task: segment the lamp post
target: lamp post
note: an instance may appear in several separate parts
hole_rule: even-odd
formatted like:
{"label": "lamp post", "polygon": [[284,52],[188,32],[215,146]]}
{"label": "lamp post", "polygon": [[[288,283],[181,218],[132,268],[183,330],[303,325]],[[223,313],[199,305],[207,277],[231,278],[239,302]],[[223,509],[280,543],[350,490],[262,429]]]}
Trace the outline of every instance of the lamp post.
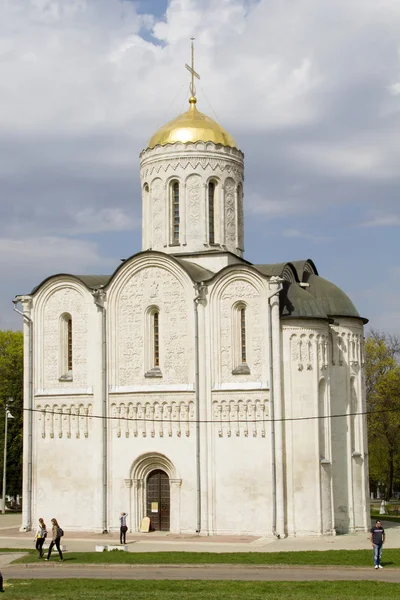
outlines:
{"label": "lamp post", "polygon": [[3,488],[2,509],[2,513],[5,514],[6,510],[6,475],[7,453],[7,440],[8,418],[14,418],[8,410],[9,404],[13,402],[13,398],[8,398],[5,404],[5,422],[4,445],[3,478]]}

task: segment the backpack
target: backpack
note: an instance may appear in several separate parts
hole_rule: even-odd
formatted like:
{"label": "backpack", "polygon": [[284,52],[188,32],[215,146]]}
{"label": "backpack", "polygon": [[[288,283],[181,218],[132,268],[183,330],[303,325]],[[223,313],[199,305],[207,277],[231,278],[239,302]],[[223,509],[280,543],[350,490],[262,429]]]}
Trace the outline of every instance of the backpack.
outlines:
{"label": "backpack", "polygon": [[60,527],[58,527],[58,537],[62,537],[64,534],[64,532],[62,528]]}

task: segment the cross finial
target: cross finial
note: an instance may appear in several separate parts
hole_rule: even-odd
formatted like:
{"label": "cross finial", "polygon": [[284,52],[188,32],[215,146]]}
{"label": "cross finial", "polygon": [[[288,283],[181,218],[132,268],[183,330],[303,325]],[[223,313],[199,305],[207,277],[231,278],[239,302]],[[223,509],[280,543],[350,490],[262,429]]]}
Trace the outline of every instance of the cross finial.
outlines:
{"label": "cross finial", "polygon": [[190,89],[191,97],[189,101],[191,103],[195,103],[196,101],[196,89],[194,83],[194,77],[195,77],[200,80],[200,76],[194,69],[194,42],[195,38],[191,36],[191,67],[187,64],[184,65],[191,74],[191,78]]}

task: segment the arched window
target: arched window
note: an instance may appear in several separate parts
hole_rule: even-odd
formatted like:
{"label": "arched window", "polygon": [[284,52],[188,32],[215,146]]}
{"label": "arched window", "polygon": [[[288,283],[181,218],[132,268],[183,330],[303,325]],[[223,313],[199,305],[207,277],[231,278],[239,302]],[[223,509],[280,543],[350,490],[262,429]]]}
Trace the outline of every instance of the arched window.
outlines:
{"label": "arched window", "polygon": [[72,372],[72,319],[70,316],[67,320],[67,370]]}
{"label": "arched window", "polygon": [[209,244],[214,244],[215,242],[215,182],[209,182],[208,187],[208,214]]}
{"label": "arched window", "polygon": [[246,322],[246,306],[242,301],[233,306],[233,320],[232,324],[233,344],[233,374],[249,374],[250,370],[247,363],[248,358]]}
{"label": "arched window", "polygon": [[152,306],[147,309],[146,314],[146,333],[145,356],[145,377],[162,377],[160,366],[161,362],[160,357],[160,312],[158,307]]}
{"label": "arched window", "polygon": [[171,185],[171,197],[172,219],[172,243],[179,244],[180,224],[180,206],[179,187],[179,183],[175,180]]}
{"label": "arched window", "polygon": [[246,311],[245,307],[241,307],[240,310],[240,336],[241,358],[241,362],[242,364],[246,363]]}
{"label": "arched window", "polygon": [[153,367],[159,367],[160,362],[159,339],[159,312],[155,311],[153,314]]}
{"label": "arched window", "polygon": [[59,376],[60,380],[68,381],[72,380],[73,362],[73,331],[72,318],[69,313],[65,313],[61,316],[60,325],[60,363]]}

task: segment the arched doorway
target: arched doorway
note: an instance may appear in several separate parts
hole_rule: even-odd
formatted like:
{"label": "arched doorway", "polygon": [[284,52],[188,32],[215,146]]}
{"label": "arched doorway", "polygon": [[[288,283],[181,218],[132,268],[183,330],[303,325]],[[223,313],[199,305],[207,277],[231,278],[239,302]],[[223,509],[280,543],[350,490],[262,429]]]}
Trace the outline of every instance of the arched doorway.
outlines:
{"label": "arched doorway", "polygon": [[146,485],[146,512],[151,521],[151,529],[158,531],[170,531],[170,482],[167,473],[160,469],[157,469],[150,472],[147,478]]}

